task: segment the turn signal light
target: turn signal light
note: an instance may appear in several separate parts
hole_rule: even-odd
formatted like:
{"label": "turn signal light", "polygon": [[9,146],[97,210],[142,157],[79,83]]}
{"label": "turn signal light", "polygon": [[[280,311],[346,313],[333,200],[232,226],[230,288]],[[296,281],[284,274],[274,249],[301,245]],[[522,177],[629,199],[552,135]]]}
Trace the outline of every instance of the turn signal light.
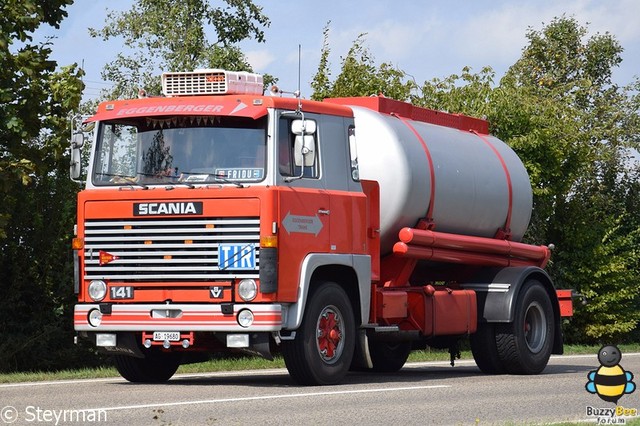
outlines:
{"label": "turn signal light", "polygon": [[260,247],[263,248],[276,248],[278,245],[278,241],[277,236],[261,236],[260,239]]}
{"label": "turn signal light", "polygon": [[83,238],[76,237],[72,239],[72,249],[75,250],[82,250],[84,247],[84,242]]}

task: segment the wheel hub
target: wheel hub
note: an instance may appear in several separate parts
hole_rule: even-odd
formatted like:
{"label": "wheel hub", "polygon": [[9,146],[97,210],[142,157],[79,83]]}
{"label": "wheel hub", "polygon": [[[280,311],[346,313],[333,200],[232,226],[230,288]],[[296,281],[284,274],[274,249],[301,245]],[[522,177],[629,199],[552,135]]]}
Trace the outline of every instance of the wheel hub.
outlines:
{"label": "wheel hub", "polygon": [[329,306],[322,311],[318,319],[317,328],[317,348],[320,355],[324,362],[331,364],[335,362],[340,358],[344,345],[344,341],[342,337],[344,333],[344,325],[339,311],[334,306]]}
{"label": "wheel hub", "polygon": [[541,351],[545,343],[547,335],[547,319],[541,305],[536,302],[532,302],[527,309],[524,320],[524,336],[528,349],[533,353],[537,353]]}

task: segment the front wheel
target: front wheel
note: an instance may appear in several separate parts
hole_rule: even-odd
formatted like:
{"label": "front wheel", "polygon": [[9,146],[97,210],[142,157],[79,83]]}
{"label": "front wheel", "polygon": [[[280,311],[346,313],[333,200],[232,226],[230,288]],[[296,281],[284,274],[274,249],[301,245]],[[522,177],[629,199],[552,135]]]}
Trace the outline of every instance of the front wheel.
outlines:
{"label": "front wheel", "polygon": [[301,325],[297,332],[294,340],[282,342],[282,352],[286,366],[292,378],[298,383],[304,385],[326,385],[339,383],[347,373],[353,357],[356,336],[354,315],[349,298],[341,287],[331,282],[323,282],[316,286],[314,291],[310,294]]}
{"label": "front wheel", "polygon": [[181,354],[170,352],[163,352],[154,350],[152,351],[146,351],[145,358],[140,358],[121,355],[114,356],[115,366],[122,377],[131,382],[138,383],[159,383],[167,381],[174,375],[180,365],[181,359]]}
{"label": "front wheel", "polygon": [[555,319],[553,309],[549,295],[541,283],[536,280],[529,280],[521,290],[516,303],[514,323],[496,326],[496,340],[498,353],[506,372],[513,374],[538,374],[545,368],[551,355],[555,332]]}

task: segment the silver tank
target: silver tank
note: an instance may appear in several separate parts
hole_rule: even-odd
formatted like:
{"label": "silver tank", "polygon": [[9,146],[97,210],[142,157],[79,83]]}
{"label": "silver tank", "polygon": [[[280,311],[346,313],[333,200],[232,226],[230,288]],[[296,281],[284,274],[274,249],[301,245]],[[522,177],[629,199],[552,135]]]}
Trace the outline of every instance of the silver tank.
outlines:
{"label": "silver tank", "polygon": [[[504,227],[508,212],[509,194],[506,174],[498,156],[478,135],[457,129],[409,120],[426,144],[431,155],[435,176],[435,192],[433,214],[436,231],[493,238],[498,230]],[[401,228],[415,226],[418,220],[425,217],[429,205],[431,184],[429,164],[425,151],[419,139],[401,119],[362,107],[352,106],[355,118],[358,158],[361,179],[375,180],[380,184],[381,253],[390,253],[394,243],[398,241],[398,233]],[[500,140],[492,136],[484,136],[504,160],[512,183],[512,195],[511,240],[520,241],[528,226],[532,207],[532,191],[528,175],[522,163],[513,150]]]}

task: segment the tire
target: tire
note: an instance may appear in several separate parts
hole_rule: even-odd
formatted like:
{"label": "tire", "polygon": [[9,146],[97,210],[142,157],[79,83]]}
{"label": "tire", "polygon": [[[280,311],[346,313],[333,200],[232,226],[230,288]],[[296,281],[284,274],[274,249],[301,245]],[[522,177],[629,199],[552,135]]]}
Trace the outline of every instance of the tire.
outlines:
{"label": "tire", "polygon": [[119,355],[114,356],[115,366],[122,377],[131,382],[138,383],[159,383],[168,381],[174,374],[180,365],[181,357],[180,353],[166,353],[158,351],[147,351],[145,358],[138,358],[129,356]]}
{"label": "tire", "polygon": [[518,296],[513,323],[496,326],[496,338],[497,350],[503,366],[508,373],[515,374],[538,374],[546,367],[552,351],[555,329],[555,319],[552,304],[549,296],[542,284],[536,280],[532,279],[525,283]]}
{"label": "tire", "polygon": [[294,381],[302,385],[328,385],[340,383],[349,369],[354,353],[356,335],[354,315],[349,298],[341,287],[332,282],[321,282],[310,295],[305,310],[301,326],[297,331],[295,339],[282,342],[282,351],[286,367]]}
{"label": "tire", "polygon": [[484,374],[503,374],[505,371],[498,353],[496,341],[495,324],[487,323],[478,324],[477,332],[470,336],[470,343],[472,354],[477,365]]}
{"label": "tire", "polygon": [[373,367],[370,371],[385,373],[390,373],[399,371],[405,364],[411,351],[411,342],[405,341],[398,342],[378,341],[369,341],[369,349]]}

